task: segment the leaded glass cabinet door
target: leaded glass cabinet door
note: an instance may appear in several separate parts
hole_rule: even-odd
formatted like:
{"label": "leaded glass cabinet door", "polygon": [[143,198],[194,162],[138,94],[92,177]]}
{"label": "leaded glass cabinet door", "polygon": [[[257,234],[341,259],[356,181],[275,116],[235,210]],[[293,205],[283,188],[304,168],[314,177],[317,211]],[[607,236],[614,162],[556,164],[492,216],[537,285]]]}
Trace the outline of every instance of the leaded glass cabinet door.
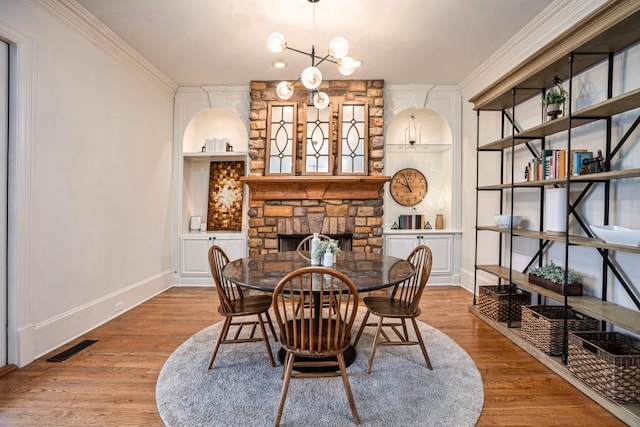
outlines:
{"label": "leaded glass cabinet door", "polygon": [[343,103],[340,105],[339,118],[338,154],[339,164],[339,175],[368,175],[368,104],[360,103]]}
{"label": "leaded glass cabinet door", "polygon": [[297,103],[279,103],[275,102],[269,104],[267,118],[267,139],[266,154],[265,175],[272,175],[276,174],[287,175],[294,175],[295,173],[297,116]]}
{"label": "leaded glass cabinet door", "polygon": [[312,105],[305,105],[305,110],[303,154],[303,175],[310,175],[316,174],[329,175],[333,175],[333,150],[331,138],[332,132],[332,110],[331,106],[325,109],[318,109]]}

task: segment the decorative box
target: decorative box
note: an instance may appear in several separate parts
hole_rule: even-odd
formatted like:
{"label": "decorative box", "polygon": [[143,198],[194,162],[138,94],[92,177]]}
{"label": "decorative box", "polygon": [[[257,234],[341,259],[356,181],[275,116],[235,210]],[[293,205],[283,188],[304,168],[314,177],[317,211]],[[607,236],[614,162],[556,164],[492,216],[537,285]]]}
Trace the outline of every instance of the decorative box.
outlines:
{"label": "decorative box", "polygon": [[[529,282],[558,293],[564,295],[563,287],[563,283],[556,283],[544,278],[540,276],[529,274]],[[582,296],[582,283],[570,283],[566,285],[568,290],[567,295],[572,296]]]}

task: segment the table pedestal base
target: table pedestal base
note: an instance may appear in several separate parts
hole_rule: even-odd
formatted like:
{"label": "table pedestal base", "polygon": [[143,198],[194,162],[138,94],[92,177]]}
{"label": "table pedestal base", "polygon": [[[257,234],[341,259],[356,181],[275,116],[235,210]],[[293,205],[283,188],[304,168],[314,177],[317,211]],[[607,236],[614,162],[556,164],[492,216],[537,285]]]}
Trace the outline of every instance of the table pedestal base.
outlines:
{"label": "table pedestal base", "polygon": [[[299,372],[334,372],[338,370],[337,366],[333,367],[299,367],[293,369]],[[354,362],[357,355],[357,351],[353,345],[349,345],[349,346],[344,352],[344,357],[345,363],[347,367],[351,365]],[[336,361],[336,357],[318,358],[308,358],[297,356],[296,359],[298,361],[312,361],[331,360]],[[285,360],[286,352],[282,347],[278,352],[278,359],[283,366]]]}

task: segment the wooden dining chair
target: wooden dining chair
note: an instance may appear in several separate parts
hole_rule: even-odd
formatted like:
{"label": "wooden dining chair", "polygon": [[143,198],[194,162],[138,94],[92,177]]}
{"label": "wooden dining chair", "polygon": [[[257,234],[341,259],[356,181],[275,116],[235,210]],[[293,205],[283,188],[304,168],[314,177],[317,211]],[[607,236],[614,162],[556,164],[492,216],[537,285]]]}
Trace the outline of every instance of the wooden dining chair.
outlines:
{"label": "wooden dining chair", "polygon": [[[280,422],[291,378],[308,378],[341,376],[354,421],[358,425],[360,422],[347,375],[343,353],[349,347],[351,340],[351,330],[356,317],[359,300],[357,289],[348,277],[334,269],[322,267],[305,267],[292,272],[283,278],[276,287],[273,296],[273,306],[280,333],[280,341],[286,352],[283,373],[283,384],[276,419],[277,426]],[[328,371],[313,368],[335,367],[337,371]],[[305,372],[292,372],[297,368],[303,368]]]}
{"label": "wooden dining chair", "polygon": [[[365,326],[376,326],[375,338],[372,345],[370,359],[368,364],[367,373],[371,372],[372,366],[378,346],[405,345],[420,345],[427,367],[433,369],[416,321],[421,312],[419,303],[430,274],[432,265],[432,253],[429,247],[421,244],[410,253],[407,259],[414,267],[417,273],[394,287],[389,297],[370,296],[363,299],[367,310],[353,345],[357,345]],[[410,338],[406,322],[407,318],[411,320],[416,337],[415,341]],[[367,323],[370,313],[380,318],[377,323]],[[396,336],[392,339],[383,328],[390,329]],[[402,332],[397,328],[402,327]]]}
{"label": "wooden dining chair", "polygon": [[[226,280],[222,275],[222,270],[229,261],[228,257],[221,247],[214,245],[209,249],[208,256],[211,272],[214,279],[220,302],[218,313],[225,318],[221,331],[218,337],[207,369],[211,369],[221,344],[256,342],[263,341],[268,354],[271,366],[275,365],[268,337],[264,325],[263,314],[275,339],[278,339],[268,311],[271,305],[271,296],[265,295],[245,296],[241,288]],[[236,317],[256,316],[258,320],[242,321],[233,321]],[[248,337],[241,335],[243,327],[251,327],[250,333]],[[238,328],[232,338],[227,337],[232,326],[237,326]],[[262,337],[255,336],[256,326],[259,326]]]}

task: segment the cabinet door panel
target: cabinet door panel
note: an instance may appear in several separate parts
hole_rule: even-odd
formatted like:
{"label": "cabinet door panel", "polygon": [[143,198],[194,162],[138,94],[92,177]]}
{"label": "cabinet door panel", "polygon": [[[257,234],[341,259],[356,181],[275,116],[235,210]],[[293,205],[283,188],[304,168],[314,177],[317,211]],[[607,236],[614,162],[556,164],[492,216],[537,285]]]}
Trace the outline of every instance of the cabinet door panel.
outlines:
{"label": "cabinet door panel", "polygon": [[246,248],[244,235],[241,237],[235,237],[231,238],[225,237],[214,237],[213,244],[220,246],[224,250],[228,257],[230,261],[231,261],[245,257],[245,248]]}
{"label": "cabinet door panel", "polygon": [[428,237],[424,237],[422,244],[429,246],[432,252],[433,260],[431,274],[452,274],[452,240],[450,236],[430,236]]}
{"label": "cabinet door panel", "polygon": [[405,259],[409,254],[417,245],[418,240],[416,235],[400,235],[390,236],[390,235],[385,237],[387,241],[386,242],[386,251],[387,255]]}
{"label": "cabinet door panel", "polygon": [[182,269],[181,273],[189,275],[210,275],[208,260],[208,250],[211,243],[211,240],[207,238],[201,239],[191,239],[185,238],[181,240],[181,263]]}

